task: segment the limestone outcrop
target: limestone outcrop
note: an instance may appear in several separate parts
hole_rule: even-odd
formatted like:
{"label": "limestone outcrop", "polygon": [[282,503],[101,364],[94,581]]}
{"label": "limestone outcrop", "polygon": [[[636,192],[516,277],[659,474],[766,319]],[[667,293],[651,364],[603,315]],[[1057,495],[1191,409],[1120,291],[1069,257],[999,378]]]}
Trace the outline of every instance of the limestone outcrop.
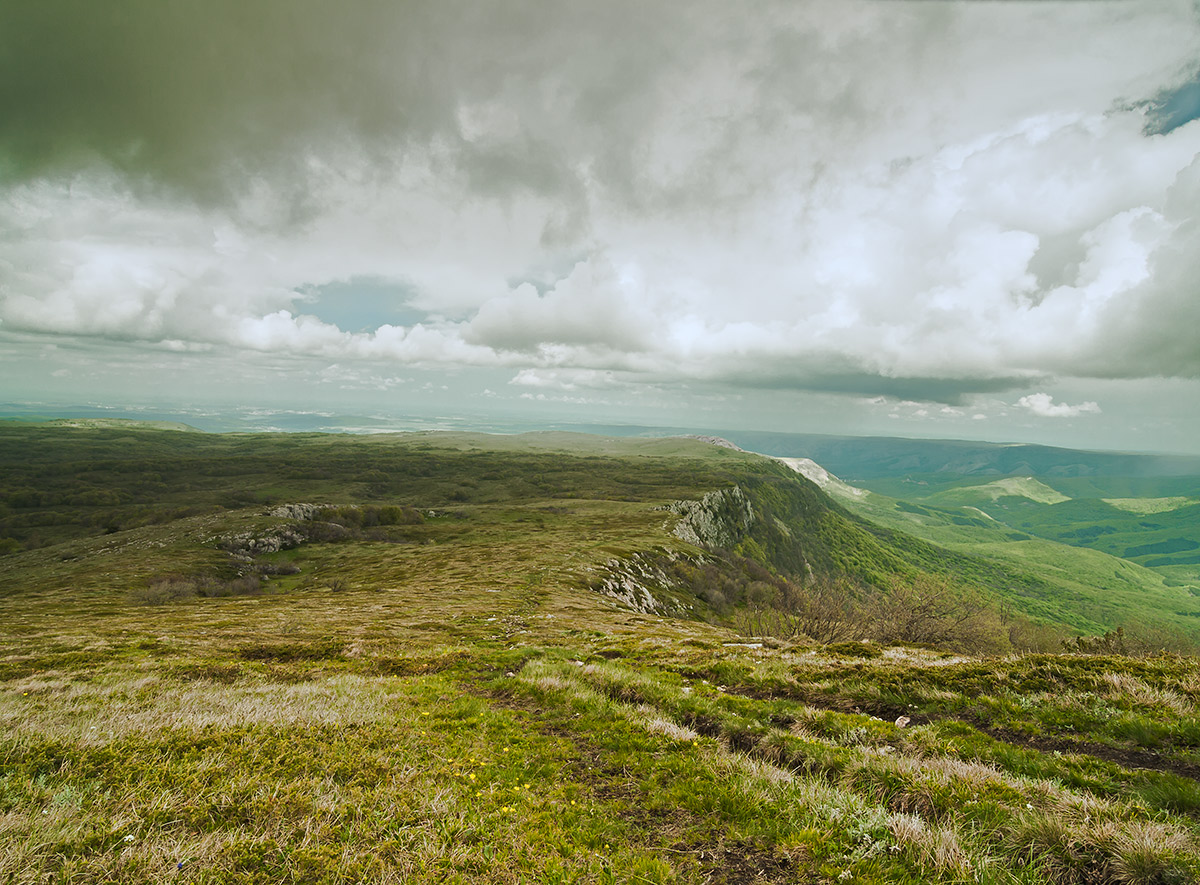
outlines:
{"label": "limestone outcrop", "polygon": [[722,548],[733,548],[749,531],[755,520],[754,510],[748,497],[738,485],[731,488],[709,492],[699,499],[673,502],[663,508],[681,517],[672,529],[674,535],[684,541],[699,546]]}

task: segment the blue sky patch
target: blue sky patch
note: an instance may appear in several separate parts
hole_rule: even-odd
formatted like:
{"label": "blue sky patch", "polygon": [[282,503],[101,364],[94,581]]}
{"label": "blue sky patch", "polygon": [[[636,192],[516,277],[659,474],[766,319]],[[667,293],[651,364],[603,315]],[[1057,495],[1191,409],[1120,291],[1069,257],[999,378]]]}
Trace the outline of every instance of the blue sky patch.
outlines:
{"label": "blue sky patch", "polygon": [[412,285],[404,282],[373,277],[353,277],[349,280],[299,287],[298,291],[304,296],[304,300],[297,304],[297,312],[314,316],[347,332],[373,331],[382,325],[409,326],[424,320],[429,316],[425,311],[410,307],[407,302],[417,292]]}
{"label": "blue sky patch", "polygon": [[1148,134],[1166,134],[1195,119],[1200,118],[1200,72],[1189,81],[1176,89],[1163,93],[1152,103],[1146,130]]}

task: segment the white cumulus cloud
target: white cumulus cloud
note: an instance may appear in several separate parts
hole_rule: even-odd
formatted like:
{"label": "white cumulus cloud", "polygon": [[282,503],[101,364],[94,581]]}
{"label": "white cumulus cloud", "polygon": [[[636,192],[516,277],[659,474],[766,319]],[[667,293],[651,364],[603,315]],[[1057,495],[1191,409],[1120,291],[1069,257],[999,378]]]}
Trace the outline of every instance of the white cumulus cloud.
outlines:
{"label": "white cumulus cloud", "polygon": [[1102,410],[1096,402],[1089,401],[1076,405],[1071,405],[1064,403],[1055,403],[1051,395],[1046,393],[1036,393],[1021,397],[1017,402],[1017,406],[1026,409],[1033,414],[1039,417],[1054,418],[1066,418],[1077,417],[1084,414],[1098,414]]}

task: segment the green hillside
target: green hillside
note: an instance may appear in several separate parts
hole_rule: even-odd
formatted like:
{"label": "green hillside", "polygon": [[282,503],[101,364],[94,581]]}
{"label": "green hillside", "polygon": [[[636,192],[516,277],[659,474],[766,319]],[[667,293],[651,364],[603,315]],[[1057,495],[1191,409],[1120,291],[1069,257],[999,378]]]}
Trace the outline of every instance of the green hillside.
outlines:
{"label": "green hillside", "polygon": [[1070,500],[1069,496],[1064,495],[1048,485],[1030,476],[1015,476],[974,485],[964,484],[942,490],[921,499],[936,506],[963,506],[983,504],[993,504],[1002,498],[1024,498],[1036,503],[1047,504],[1055,504]]}
{"label": "green hillside", "polygon": [[[556,513],[556,500],[587,501],[619,511],[607,552],[620,558],[642,553],[655,559],[656,591],[691,597],[699,616],[726,621],[748,606],[768,609],[776,632],[798,629],[798,612],[812,613],[814,587],[831,586],[851,603],[837,618],[846,635],[874,635],[869,623],[889,621],[879,610],[896,588],[940,583],[954,600],[976,595],[975,609],[998,616],[1003,603],[1024,616],[1086,633],[1108,625],[1051,602],[1057,586],[1028,571],[940,547],[857,518],[784,465],[769,459],[688,439],[615,439],[554,432],[510,436],[428,433],[362,437],[313,435],[216,435],[127,429],[0,426],[0,545],[11,554],[6,564],[27,583],[37,583],[45,562],[62,544],[163,526],[167,538],[173,526],[247,520],[254,526],[304,535],[315,528],[261,515],[275,506],[300,503],[367,509],[343,528],[356,541],[364,531],[382,542],[406,538],[418,529],[396,524],[395,510],[460,514],[459,523],[489,524],[508,508],[543,503],[536,520],[571,534],[571,512]],[[622,536],[629,503],[660,507],[736,487],[754,517],[707,545],[723,549],[720,558],[706,562],[672,560],[677,543],[671,536],[647,537],[640,522]],[[195,545],[171,554],[181,561],[196,560],[206,580],[233,581],[249,566]],[[1006,628],[997,621],[987,629],[986,647],[1007,648]],[[70,556],[87,580],[90,558]],[[157,579],[147,564],[138,574],[143,582]],[[513,519],[500,519],[506,532]]]}
{"label": "green hillside", "polygon": [[[1200,869],[1200,666],[1190,657],[1130,658],[1119,633],[1088,645],[1096,654],[980,656],[982,645],[956,653],[904,643],[904,631],[939,623],[950,646],[1041,627],[968,602],[1020,592],[1049,611],[1063,582],[1035,577],[1051,560],[1031,557],[1028,571],[948,549],[854,516],[780,463],[692,441],[422,434],[387,437],[218,436],[157,430],[0,426],[4,529],[13,551],[0,559],[0,882],[152,883],[751,883],[1158,883],[1194,881]],[[814,642],[812,633],[848,623],[892,640]],[[922,512],[869,495],[873,507],[899,521]]]}
{"label": "green hillside", "polygon": [[[912,505],[944,510],[951,521],[967,524],[980,517],[1012,531],[1076,547],[1086,547],[1154,569],[1174,568],[1175,579],[1194,580],[1200,585],[1200,500],[1186,495],[1163,496],[1109,497],[1114,486],[1127,488],[1127,483],[1087,481],[1086,487],[1049,478],[1011,477],[989,482],[960,479],[953,483],[942,483],[935,489],[930,485],[892,483],[888,485]],[[1182,486],[1190,489],[1195,478],[1188,478]],[[1087,492],[1079,497],[1069,497],[1068,492]],[[882,483],[871,483],[872,488],[880,488]]]}
{"label": "green hillside", "polygon": [[1090,631],[1133,623],[1195,637],[1200,619],[1194,600],[1200,596],[1200,459],[1190,456],[1109,453],[964,441],[826,437],[810,435],[731,433],[730,437],[745,447],[791,459],[809,457],[853,485],[854,493],[826,484],[846,508],[874,522],[974,557],[981,557],[1034,581],[1024,592],[999,591],[1018,611]]}
{"label": "green hillside", "polygon": [[[1176,525],[1157,530],[1144,524],[1145,513],[1119,508],[1098,498],[1055,500],[1064,496],[1052,487],[1028,476],[988,482],[959,479],[955,485],[904,500],[876,493],[838,496],[842,505],[878,525],[887,526],[945,548],[1002,565],[1013,572],[1037,577],[1024,593],[1009,593],[1005,599],[1019,611],[1045,620],[1064,622],[1086,633],[1106,632],[1122,626],[1158,635],[1162,629],[1196,640],[1200,635],[1200,570],[1161,568],[1178,560],[1187,560],[1191,549],[1186,538],[1182,544],[1169,540],[1159,547],[1156,536],[1195,535],[1200,517],[1186,506],[1157,511],[1155,519],[1171,513]],[[1111,528],[1115,523],[1124,526],[1124,534]],[[1148,546],[1130,545],[1131,539]]]}

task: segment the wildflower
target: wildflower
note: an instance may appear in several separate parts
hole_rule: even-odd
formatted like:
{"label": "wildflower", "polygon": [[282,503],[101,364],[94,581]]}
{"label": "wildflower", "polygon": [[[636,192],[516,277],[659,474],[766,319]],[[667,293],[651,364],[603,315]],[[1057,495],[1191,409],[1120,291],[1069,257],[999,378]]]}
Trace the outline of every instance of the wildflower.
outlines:
{"label": "wildflower", "polygon": [[123,842],[130,843],[135,841],[135,836],[131,834],[124,835]]}

